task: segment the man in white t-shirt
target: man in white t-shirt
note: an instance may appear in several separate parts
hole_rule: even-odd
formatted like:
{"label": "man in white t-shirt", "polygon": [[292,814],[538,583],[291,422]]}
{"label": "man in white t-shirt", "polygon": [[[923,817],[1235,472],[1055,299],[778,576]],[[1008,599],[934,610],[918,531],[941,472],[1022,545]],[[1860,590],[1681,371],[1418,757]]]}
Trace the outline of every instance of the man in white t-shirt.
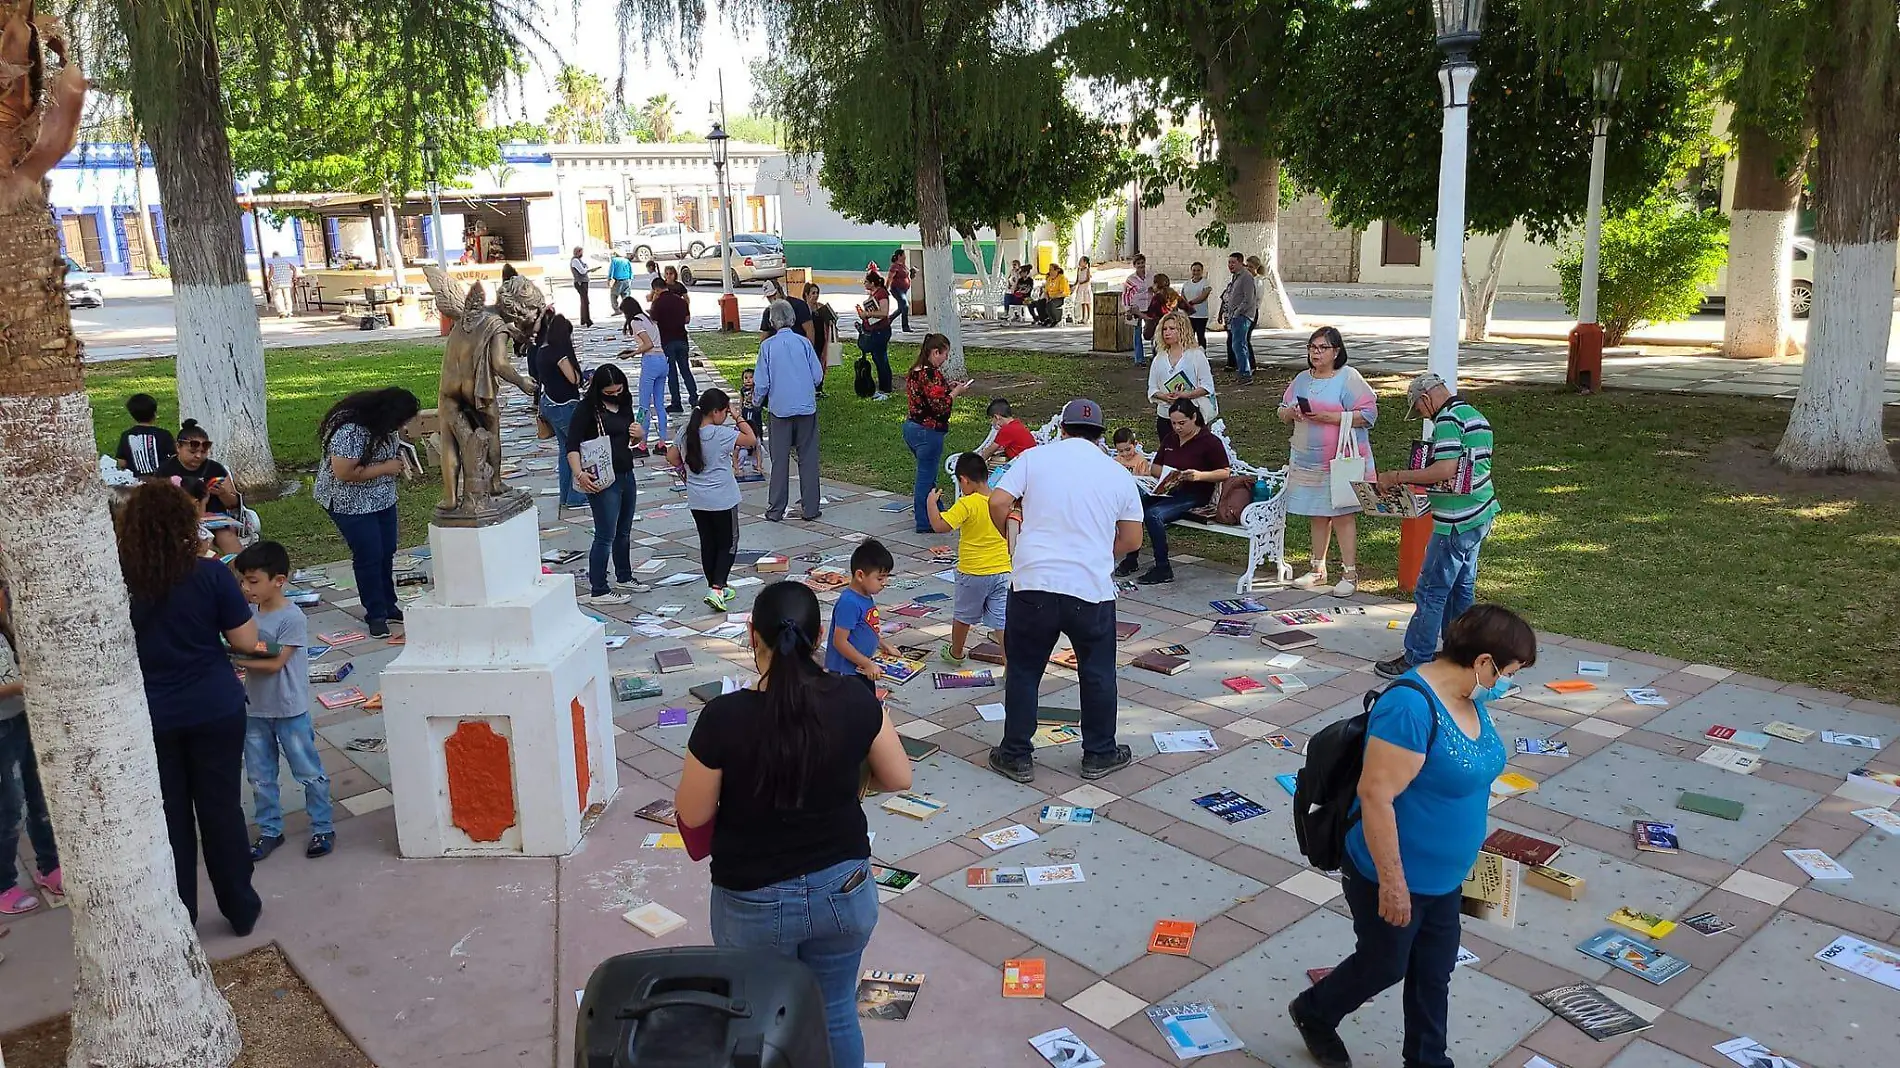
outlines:
{"label": "man in white t-shirt", "polygon": [[1209,302],[1211,294],[1211,283],[1205,276],[1205,268],[1203,263],[1196,261],[1191,264],[1189,278],[1178,286],[1182,304],[1188,315],[1195,334],[1195,344],[1204,349],[1206,345],[1206,333],[1209,316]]}
{"label": "man in white t-shirt", "polygon": [[1131,763],[1130,747],[1116,744],[1115,586],[1111,574],[1116,558],[1139,547],[1143,533],[1141,500],[1132,476],[1100,448],[1105,428],[1099,404],[1078,398],[1066,404],[1060,419],[1062,438],[1021,453],[1002,476],[988,501],[997,530],[1005,529],[1011,511],[1021,504],[1022,524],[1013,550],[1005,654],[1012,667],[1005,677],[1005,727],[1002,742],[990,751],[989,766],[998,773],[1024,784],[1034,779],[1032,736],[1037,726],[1039,686],[1059,636],[1067,634],[1075,651],[1081,683],[1082,779],[1098,779]]}
{"label": "man in white t-shirt", "polygon": [[293,307],[292,296],[297,277],[296,263],[278,251],[268,260],[268,286],[271,296],[271,302],[278,317],[287,319],[292,313]]}

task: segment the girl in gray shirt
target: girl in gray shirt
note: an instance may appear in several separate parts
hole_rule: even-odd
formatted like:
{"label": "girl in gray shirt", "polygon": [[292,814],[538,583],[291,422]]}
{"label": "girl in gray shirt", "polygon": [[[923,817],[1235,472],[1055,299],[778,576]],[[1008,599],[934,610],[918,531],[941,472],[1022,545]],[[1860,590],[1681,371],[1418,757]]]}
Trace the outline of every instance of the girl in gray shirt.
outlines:
{"label": "girl in gray shirt", "polygon": [[737,448],[756,448],[759,444],[751,428],[734,416],[729,396],[717,388],[702,392],[677,440],[667,450],[668,461],[684,473],[688,502],[698,533],[703,571],[710,587],[704,602],[717,611],[729,611],[733,598],[727,582],[737,554],[740,490],[733,469],[733,457]]}

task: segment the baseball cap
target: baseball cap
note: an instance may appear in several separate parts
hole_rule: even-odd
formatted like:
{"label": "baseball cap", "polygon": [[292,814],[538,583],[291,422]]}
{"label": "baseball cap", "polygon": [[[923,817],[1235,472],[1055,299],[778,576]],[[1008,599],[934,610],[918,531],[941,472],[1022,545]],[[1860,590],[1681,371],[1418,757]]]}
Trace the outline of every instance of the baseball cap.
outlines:
{"label": "baseball cap", "polygon": [[1060,425],[1075,425],[1105,429],[1101,408],[1095,401],[1082,398],[1072,400],[1065,405],[1059,421]]}
{"label": "baseball cap", "polygon": [[1423,372],[1414,377],[1409,383],[1407,393],[1408,405],[1416,405],[1417,401],[1426,393],[1432,389],[1447,385],[1442,377],[1432,372]]}

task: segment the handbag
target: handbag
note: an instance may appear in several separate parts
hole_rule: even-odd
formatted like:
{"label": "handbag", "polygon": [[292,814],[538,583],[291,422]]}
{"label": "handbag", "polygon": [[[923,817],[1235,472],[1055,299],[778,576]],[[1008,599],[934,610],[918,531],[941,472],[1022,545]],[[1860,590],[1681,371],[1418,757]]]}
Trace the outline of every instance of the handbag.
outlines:
{"label": "handbag", "polygon": [[841,365],[843,356],[842,342],[834,337],[827,341],[824,354],[825,368]]}
{"label": "handbag", "polygon": [[[1357,437],[1353,427],[1346,422],[1339,425],[1338,446],[1329,467],[1331,501],[1335,508],[1357,508],[1361,504],[1354,484],[1366,481],[1366,457],[1358,453]],[[1352,413],[1350,409],[1342,413],[1342,419],[1350,419]]]}
{"label": "handbag", "polygon": [[1240,525],[1243,511],[1254,502],[1255,476],[1230,476],[1222,482],[1214,496],[1215,508],[1214,521],[1227,525]]}
{"label": "handbag", "polygon": [[578,448],[582,468],[593,480],[598,490],[614,485],[616,474],[613,467],[612,444],[604,429],[604,425],[596,411],[598,437],[581,441]]}

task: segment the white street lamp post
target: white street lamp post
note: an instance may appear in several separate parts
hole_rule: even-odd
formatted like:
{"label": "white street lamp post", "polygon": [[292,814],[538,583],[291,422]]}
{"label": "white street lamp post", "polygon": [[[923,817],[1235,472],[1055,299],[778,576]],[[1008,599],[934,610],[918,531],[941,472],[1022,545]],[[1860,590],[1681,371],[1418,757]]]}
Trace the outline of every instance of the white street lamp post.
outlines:
{"label": "white street lamp post", "polygon": [[1429,369],[1443,378],[1449,387],[1456,390],[1464,244],[1469,95],[1478,68],[1469,57],[1480,37],[1485,0],[1434,0],[1438,44],[1447,56],[1439,74],[1444,112],[1442,134],[1437,219],[1434,237],[1434,268],[1429,345]]}
{"label": "white street lamp post", "polygon": [[1593,81],[1593,139],[1586,207],[1585,234],[1579,284],[1578,323],[1570,335],[1566,383],[1584,392],[1592,392],[1600,387],[1604,334],[1598,322],[1601,224],[1608,134],[1612,123],[1610,108],[1619,90],[1622,73],[1621,64],[1612,60],[1598,64]]}

